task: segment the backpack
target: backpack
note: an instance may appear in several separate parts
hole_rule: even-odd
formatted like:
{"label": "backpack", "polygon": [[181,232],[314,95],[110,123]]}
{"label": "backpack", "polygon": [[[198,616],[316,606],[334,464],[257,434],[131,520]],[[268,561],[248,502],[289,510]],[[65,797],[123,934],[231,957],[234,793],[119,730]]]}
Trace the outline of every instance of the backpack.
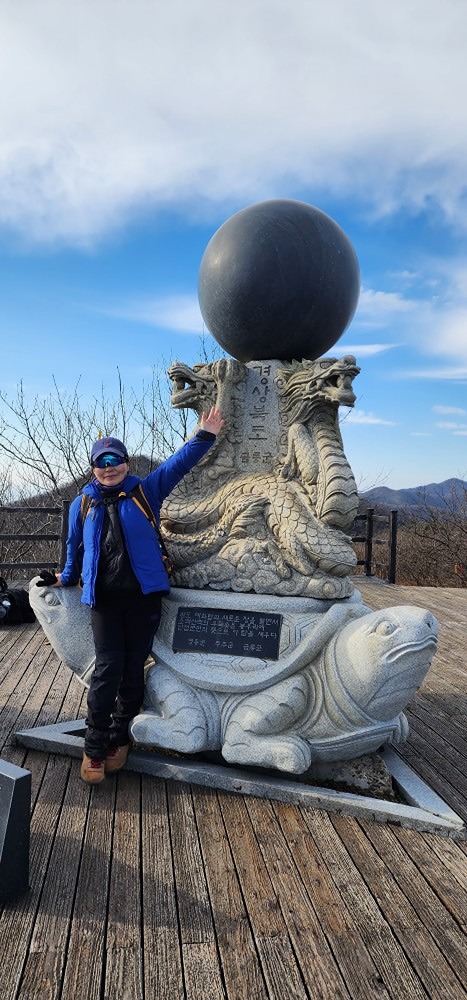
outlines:
{"label": "backpack", "polygon": [[[161,551],[162,559],[164,567],[169,577],[174,572],[174,567],[167,550],[156,521],[154,513],[144,493],[141,482],[128,493],[120,491],[114,501],[123,498],[128,498],[133,500],[146,517],[154,529],[156,533]],[[82,524],[84,525],[85,520],[91,508],[102,501],[96,501],[87,494],[82,494],[80,511]]]}
{"label": "backpack", "polygon": [[31,623],[35,621],[35,615],[30,605],[28,592],[22,588],[8,588],[6,581],[0,577],[0,625],[13,624]]}

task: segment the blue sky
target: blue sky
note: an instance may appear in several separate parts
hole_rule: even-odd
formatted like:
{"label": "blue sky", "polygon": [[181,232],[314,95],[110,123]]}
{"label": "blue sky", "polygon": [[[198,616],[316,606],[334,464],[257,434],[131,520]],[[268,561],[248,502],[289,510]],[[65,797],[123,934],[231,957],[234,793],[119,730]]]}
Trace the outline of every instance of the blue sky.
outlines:
{"label": "blue sky", "polygon": [[467,474],[467,75],[465,68],[467,5],[459,0],[326,0],[170,0],[96,0],[92,3],[3,0],[0,9],[0,212],[1,390],[12,395],[21,378],[29,398],[53,392],[53,375],[60,386],[71,387],[81,374],[83,392],[114,391],[117,365],[126,383],[138,387],[150,369],[176,358],[192,364],[198,357],[203,326],[196,295],[199,264],[210,237],[230,214],[266,198],[296,198],[317,206],[341,224],[356,250],[362,274],[362,292],[355,318],[331,354],[354,353],[362,370],[355,383],[357,406],[341,423],[345,448],[361,490],[377,484],[405,488]]}

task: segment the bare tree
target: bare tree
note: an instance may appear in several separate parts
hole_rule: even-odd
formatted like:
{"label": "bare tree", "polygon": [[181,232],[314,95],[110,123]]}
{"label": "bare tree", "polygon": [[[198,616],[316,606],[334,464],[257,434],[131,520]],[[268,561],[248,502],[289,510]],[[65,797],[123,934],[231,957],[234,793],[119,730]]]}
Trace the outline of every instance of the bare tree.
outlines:
{"label": "bare tree", "polygon": [[125,387],[118,368],[116,374],[117,387],[114,393],[102,385],[99,397],[85,401],[79,378],[71,390],[62,390],[53,376],[53,393],[43,396],[27,397],[22,381],[12,399],[0,391],[0,458],[9,465],[11,491],[22,497],[47,492],[58,498],[71,486],[78,492],[89,469],[89,446],[99,435],[114,435],[125,441],[132,456],[144,454],[152,467],[182,442],[188,431],[189,420],[185,414],[171,409],[168,379],[163,370],[154,368],[148,381],[143,384],[140,392]]}
{"label": "bare tree", "polygon": [[[72,390],[62,390],[53,376],[51,393],[29,398],[21,381],[14,396],[0,392],[0,535],[29,536],[14,539],[0,538],[0,563],[36,562],[38,566],[55,558],[50,543],[37,539],[38,534],[60,534],[60,507],[55,514],[33,512],[30,508],[54,506],[64,499],[73,499],[90,476],[89,452],[90,444],[100,436],[112,435],[124,440],[132,457],[134,471],[144,476],[162,460],[179,447],[196,425],[196,415],[172,407],[170,401],[170,383],[166,373],[171,361],[162,359],[160,366],[155,366],[139,390],[124,385],[120,372],[117,368],[115,389],[102,385],[98,396],[86,400],[79,377]],[[201,356],[206,362],[218,356],[218,348],[201,341]],[[17,575],[9,569],[9,577]]]}
{"label": "bare tree", "polygon": [[408,509],[402,513],[398,535],[397,582],[406,585],[467,587],[467,485],[456,486],[457,480],[447,487],[441,487],[437,492],[437,506],[430,502],[425,491],[421,489],[415,514]]}

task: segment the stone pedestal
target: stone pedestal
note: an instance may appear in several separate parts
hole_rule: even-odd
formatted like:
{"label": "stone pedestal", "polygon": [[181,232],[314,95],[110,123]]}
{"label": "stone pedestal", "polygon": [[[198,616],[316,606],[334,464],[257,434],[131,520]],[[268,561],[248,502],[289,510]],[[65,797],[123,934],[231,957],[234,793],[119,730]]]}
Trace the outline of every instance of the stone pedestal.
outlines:
{"label": "stone pedestal", "polygon": [[[361,602],[360,594],[338,602],[300,598],[282,598],[266,595],[216,593],[175,588],[163,602],[162,622],[153,646],[155,662],[147,671],[144,710],[131,722],[131,736],[138,745],[159,747],[186,753],[219,750],[228,762],[274,768],[296,774],[306,772],[315,762],[348,760],[374,751],[387,742],[397,743],[406,737],[407,724],[402,711],[427,671],[436,642],[436,623],[429,613],[417,608],[401,607],[374,613]],[[268,658],[257,651],[271,624],[277,628],[277,615],[281,616],[277,658]],[[185,624],[185,638],[180,642],[180,614]],[[252,613],[260,617],[253,623]]]}

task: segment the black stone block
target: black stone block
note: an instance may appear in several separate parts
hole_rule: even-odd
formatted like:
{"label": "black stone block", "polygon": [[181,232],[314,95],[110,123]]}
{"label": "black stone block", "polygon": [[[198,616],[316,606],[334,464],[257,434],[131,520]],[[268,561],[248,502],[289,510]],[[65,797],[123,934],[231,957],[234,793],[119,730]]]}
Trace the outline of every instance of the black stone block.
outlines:
{"label": "black stone block", "polygon": [[29,888],[30,808],[31,804],[31,772],[0,759],[0,903],[4,903]]}

